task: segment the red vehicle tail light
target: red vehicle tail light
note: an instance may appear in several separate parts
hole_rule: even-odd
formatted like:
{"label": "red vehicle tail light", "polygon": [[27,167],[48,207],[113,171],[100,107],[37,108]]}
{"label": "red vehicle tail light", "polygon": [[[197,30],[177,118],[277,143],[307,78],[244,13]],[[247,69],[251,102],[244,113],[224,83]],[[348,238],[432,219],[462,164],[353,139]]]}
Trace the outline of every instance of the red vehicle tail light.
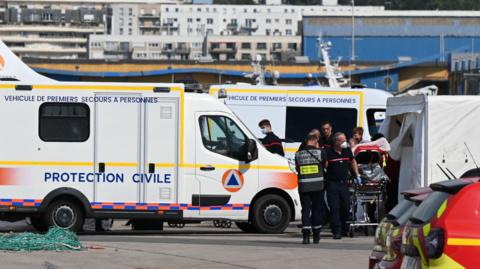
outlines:
{"label": "red vehicle tail light", "polygon": [[442,255],[444,247],[445,239],[445,235],[443,230],[439,228],[433,228],[425,239],[425,243],[427,254],[430,258],[435,259],[439,258]]}

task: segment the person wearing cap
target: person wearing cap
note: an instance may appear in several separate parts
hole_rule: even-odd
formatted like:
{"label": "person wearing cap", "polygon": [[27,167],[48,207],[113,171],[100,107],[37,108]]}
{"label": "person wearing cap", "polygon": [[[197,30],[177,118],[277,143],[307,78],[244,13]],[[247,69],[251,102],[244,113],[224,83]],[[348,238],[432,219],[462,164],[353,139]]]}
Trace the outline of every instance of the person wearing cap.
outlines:
{"label": "person wearing cap", "polygon": [[354,173],[356,183],[361,180],[357,164],[354,158],[351,150],[348,146],[345,134],[337,131],[332,137],[334,143],[333,147],[326,149],[325,153],[326,161],[325,165],[326,169],[326,183],[327,199],[330,210],[332,231],[334,239],[341,239],[342,235],[346,235],[348,230],[347,222],[349,211],[350,195],[348,181],[350,168]]}
{"label": "person wearing cap", "polygon": [[272,127],[269,120],[267,119],[263,119],[265,120],[260,121],[258,125],[261,128],[261,132],[266,136],[262,139],[260,139],[262,143],[269,152],[275,153],[282,156],[286,156],[283,149],[282,142],[279,137],[274,134],[272,130]]}

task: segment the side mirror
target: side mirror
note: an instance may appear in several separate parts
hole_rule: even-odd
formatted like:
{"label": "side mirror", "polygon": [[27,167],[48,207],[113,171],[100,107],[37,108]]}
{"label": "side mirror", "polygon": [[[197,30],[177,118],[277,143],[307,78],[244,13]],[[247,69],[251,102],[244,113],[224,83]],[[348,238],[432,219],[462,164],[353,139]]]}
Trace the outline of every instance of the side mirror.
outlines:
{"label": "side mirror", "polygon": [[258,157],[258,150],[256,142],[254,139],[249,139],[246,141],[245,148],[245,157],[244,161],[247,163],[249,163],[257,159]]}

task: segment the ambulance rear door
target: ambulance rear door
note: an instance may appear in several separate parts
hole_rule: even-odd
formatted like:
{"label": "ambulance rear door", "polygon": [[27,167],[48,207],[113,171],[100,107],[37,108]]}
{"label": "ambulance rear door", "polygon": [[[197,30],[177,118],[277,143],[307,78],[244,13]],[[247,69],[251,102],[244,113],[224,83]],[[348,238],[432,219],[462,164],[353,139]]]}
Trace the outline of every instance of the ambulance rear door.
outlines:
{"label": "ambulance rear door", "polygon": [[167,204],[176,203],[178,198],[177,190],[178,176],[178,153],[179,107],[178,98],[161,98],[157,97],[158,103],[149,103],[145,104],[145,118],[144,161],[146,165],[144,173],[142,177],[143,184],[142,185],[143,192],[142,202],[149,203],[163,203]]}

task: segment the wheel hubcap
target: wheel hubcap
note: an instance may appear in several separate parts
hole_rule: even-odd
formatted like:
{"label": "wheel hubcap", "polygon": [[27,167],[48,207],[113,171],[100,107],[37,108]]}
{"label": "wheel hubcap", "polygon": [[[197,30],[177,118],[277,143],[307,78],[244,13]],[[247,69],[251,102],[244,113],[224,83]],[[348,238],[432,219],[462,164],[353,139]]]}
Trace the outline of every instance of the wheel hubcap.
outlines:
{"label": "wheel hubcap", "polygon": [[54,217],[54,221],[57,226],[64,228],[69,228],[73,225],[75,216],[74,211],[68,206],[64,205],[59,207],[55,210]]}
{"label": "wheel hubcap", "polygon": [[264,212],[264,219],[267,224],[273,226],[278,225],[281,221],[283,214],[282,210],[281,209],[278,205],[271,205],[267,206]]}

